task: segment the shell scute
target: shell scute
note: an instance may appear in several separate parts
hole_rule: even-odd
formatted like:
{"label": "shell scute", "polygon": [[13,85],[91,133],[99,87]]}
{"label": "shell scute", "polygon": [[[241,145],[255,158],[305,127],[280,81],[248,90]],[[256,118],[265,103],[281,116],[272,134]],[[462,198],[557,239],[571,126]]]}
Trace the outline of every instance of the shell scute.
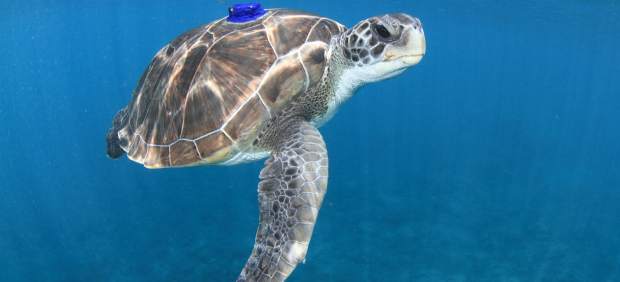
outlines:
{"label": "shell scute", "polygon": [[259,90],[259,94],[265,102],[271,108],[279,108],[293,97],[304,91],[306,87],[306,74],[298,55],[294,54],[283,58],[275,65]]}
{"label": "shell scute", "polygon": [[255,133],[261,120],[263,120],[269,117],[268,109],[263,104],[258,96],[254,96],[244,104],[241,108],[228,123],[224,129],[233,139],[238,140],[243,138],[243,136],[248,136]]}
{"label": "shell scute", "polygon": [[287,54],[293,49],[298,47],[305,43],[310,31],[319,18],[312,16],[288,15],[283,16],[273,17],[263,22],[270,40],[277,54],[281,56]]}
{"label": "shell scute", "polygon": [[325,19],[321,19],[313,28],[308,35],[307,40],[308,42],[317,41],[321,41],[326,43],[330,42],[332,37],[343,32],[345,28],[337,23],[333,21]]}
{"label": "shell scute", "polygon": [[181,137],[189,139],[195,139],[218,129],[225,121],[228,114],[222,106],[219,93],[216,93],[217,89],[208,86],[207,83],[200,83],[193,87],[187,99],[185,106]]}
{"label": "shell scute", "polygon": [[253,95],[261,82],[265,73],[277,58],[270,45],[265,30],[260,26],[256,26],[247,31],[231,34],[214,44],[208,55],[209,73],[203,73],[200,79],[209,80],[212,85],[216,85],[221,95],[221,106],[225,108],[226,113],[233,112],[236,107],[239,106]]}
{"label": "shell scute", "polygon": [[197,70],[201,61],[204,57],[207,51],[207,46],[203,45],[199,45],[189,51],[185,59],[182,64],[176,64],[182,66],[178,72],[172,77],[171,82],[171,88],[167,95],[168,96],[172,96],[179,99],[177,100],[184,100],[188,92],[190,86],[195,76]]}

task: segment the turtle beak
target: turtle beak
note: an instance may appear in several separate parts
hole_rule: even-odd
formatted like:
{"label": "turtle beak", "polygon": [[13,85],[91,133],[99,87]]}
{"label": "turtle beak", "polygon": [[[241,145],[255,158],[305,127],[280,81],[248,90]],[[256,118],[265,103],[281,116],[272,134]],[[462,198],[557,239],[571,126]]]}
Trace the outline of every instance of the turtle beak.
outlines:
{"label": "turtle beak", "polygon": [[422,25],[419,19],[416,18],[412,18],[411,23],[406,26],[402,34],[401,39],[387,47],[385,54],[385,60],[390,61],[397,62],[403,65],[403,67],[407,67],[415,65],[420,62],[426,51],[426,43]]}

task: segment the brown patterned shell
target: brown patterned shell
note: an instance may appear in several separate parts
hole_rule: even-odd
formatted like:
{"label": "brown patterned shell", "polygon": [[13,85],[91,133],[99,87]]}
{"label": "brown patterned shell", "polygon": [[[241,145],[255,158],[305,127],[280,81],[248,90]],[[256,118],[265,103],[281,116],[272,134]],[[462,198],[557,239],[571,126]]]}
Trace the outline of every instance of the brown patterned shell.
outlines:
{"label": "brown patterned shell", "polygon": [[325,56],[331,37],[344,31],[344,27],[334,21],[305,13],[286,10],[270,10],[266,15],[250,23],[234,24],[223,19],[184,33],[162,48],[156,55],[139,81],[118,134],[119,143],[129,158],[150,168],[193,165],[225,162],[241,151],[247,149],[263,122],[293,97],[301,94],[319,82],[327,64]]}

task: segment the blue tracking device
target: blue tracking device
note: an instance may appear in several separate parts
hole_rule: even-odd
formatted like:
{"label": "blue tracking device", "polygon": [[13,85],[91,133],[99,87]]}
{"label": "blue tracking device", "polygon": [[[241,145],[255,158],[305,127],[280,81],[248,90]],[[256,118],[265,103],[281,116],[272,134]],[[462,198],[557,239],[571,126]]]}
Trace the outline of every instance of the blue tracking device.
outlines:
{"label": "blue tracking device", "polygon": [[242,23],[252,21],[262,16],[268,12],[262,7],[260,3],[243,3],[241,4],[236,4],[229,8],[229,15],[227,19],[230,22],[238,23]]}

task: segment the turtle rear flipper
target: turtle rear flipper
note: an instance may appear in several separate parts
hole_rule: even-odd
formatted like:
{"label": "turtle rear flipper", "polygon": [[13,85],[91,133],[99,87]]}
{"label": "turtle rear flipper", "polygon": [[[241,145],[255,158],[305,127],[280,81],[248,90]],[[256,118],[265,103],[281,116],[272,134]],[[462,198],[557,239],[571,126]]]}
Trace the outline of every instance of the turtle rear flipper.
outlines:
{"label": "turtle rear flipper", "polygon": [[318,130],[306,120],[298,120],[288,125],[280,134],[271,157],[267,160],[263,169],[260,174],[259,195],[260,220],[253,251],[239,277],[237,282],[262,281],[284,281],[291,273],[299,262],[304,261],[308,246],[323,198],[327,188],[328,166],[328,159],[325,144]]}
{"label": "turtle rear flipper", "polygon": [[112,127],[108,131],[106,136],[107,146],[107,156],[113,159],[117,159],[125,154],[125,152],[120,145],[120,141],[118,136],[118,132],[123,126],[123,120],[125,119],[127,111],[126,108],[124,108],[116,114],[113,120]]}

